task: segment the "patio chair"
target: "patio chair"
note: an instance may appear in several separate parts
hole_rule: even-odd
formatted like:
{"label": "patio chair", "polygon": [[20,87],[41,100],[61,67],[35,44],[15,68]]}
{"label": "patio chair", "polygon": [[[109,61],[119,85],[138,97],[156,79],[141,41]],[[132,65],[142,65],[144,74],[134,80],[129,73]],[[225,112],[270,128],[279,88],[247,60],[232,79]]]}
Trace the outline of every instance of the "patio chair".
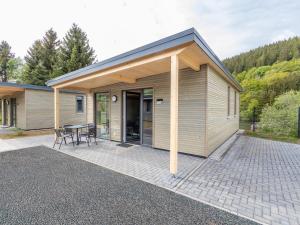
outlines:
{"label": "patio chair", "polygon": [[66,134],[64,130],[65,129],[54,129],[56,136],[56,138],[54,142],[53,148],[55,148],[55,145],[59,143],[59,149],[60,149],[63,142],[64,140],[65,144],[67,144],[66,140],[67,138],[71,138],[73,144],[73,148],[75,146],[74,144],[73,135],[69,134]]}
{"label": "patio chair", "polygon": [[73,136],[74,138],[74,133],[72,128],[68,128],[69,126],[73,126],[71,125],[65,125],[63,126],[64,132],[64,134],[69,134]]}
{"label": "patio chair", "polygon": [[88,146],[90,146],[89,144],[91,143],[91,139],[94,138],[94,141],[97,146],[96,135],[96,128],[94,124],[87,124],[86,132],[81,132],[80,135],[80,139],[81,141],[81,137],[85,137],[87,142]]}

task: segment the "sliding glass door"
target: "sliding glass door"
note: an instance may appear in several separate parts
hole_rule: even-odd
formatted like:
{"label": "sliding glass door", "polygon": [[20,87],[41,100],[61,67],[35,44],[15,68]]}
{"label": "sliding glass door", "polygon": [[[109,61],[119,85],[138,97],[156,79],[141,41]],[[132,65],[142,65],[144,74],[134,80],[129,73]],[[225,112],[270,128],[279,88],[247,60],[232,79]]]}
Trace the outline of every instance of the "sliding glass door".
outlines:
{"label": "sliding glass door", "polygon": [[109,122],[110,114],[110,108],[109,104],[110,102],[110,98],[109,93],[96,93],[95,99],[96,101],[96,111],[95,115],[96,119],[97,135],[97,137],[104,139],[109,139],[109,138],[110,132],[109,134],[110,126]]}
{"label": "sliding glass door", "polygon": [[143,136],[142,141],[143,139],[143,144],[146,145],[152,146],[152,128],[153,106],[153,89],[151,88],[147,89],[143,89],[143,111],[142,109],[143,115],[142,114],[143,122],[143,128],[142,132]]}

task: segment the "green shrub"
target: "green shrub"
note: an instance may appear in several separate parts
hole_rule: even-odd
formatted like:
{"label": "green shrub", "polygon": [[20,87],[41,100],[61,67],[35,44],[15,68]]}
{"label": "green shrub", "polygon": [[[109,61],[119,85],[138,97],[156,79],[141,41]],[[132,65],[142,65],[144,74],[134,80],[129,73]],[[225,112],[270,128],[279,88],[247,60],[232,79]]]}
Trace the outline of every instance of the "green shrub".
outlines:
{"label": "green shrub", "polygon": [[281,95],[275,99],[273,105],[268,105],[263,108],[260,119],[259,128],[266,132],[272,133],[278,136],[297,136],[297,121],[298,109],[300,106],[300,91],[290,91]]}

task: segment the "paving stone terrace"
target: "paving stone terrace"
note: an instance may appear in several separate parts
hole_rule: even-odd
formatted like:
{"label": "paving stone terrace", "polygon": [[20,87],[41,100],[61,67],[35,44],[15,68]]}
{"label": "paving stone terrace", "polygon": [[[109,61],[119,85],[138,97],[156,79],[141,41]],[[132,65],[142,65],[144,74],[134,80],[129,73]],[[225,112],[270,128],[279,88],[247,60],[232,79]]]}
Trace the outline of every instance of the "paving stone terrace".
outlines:
{"label": "paving stone terrace", "polygon": [[138,145],[134,145],[127,148],[118,146],[119,143],[104,140],[100,140],[96,146],[93,142],[90,148],[85,144],[74,148],[69,145],[68,147],[62,147],[60,151],[65,153],[113,170],[151,183],[163,187],[171,189],[175,187],[192,171],[206,161],[204,158],[196,157],[184,154],[179,154],[178,159],[178,172],[175,178],[171,176],[169,170],[169,152]]}
{"label": "paving stone terrace", "polygon": [[252,218],[260,222],[268,224],[300,224],[300,145],[279,142],[256,138],[241,136],[220,162],[208,159],[189,177],[175,190],[204,202],[230,210],[232,212]]}
{"label": "paving stone terrace", "polygon": [[[167,151],[157,150],[141,146],[135,146],[128,148],[119,147],[116,142],[98,140],[98,145],[93,145],[89,148],[86,143],[74,148],[70,145],[62,147],[60,151],[118,172],[132,176],[198,200],[265,224],[300,224],[300,145],[279,142],[244,136],[241,136],[219,162],[211,158],[206,159],[180,154],[179,159],[179,171],[177,177],[173,178],[169,173],[169,155]],[[35,145],[41,145],[52,146],[53,136],[42,136],[40,137],[22,138],[11,140],[0,140],[0,150],[7,150],[16,149],[21,146],[28,147]]]}

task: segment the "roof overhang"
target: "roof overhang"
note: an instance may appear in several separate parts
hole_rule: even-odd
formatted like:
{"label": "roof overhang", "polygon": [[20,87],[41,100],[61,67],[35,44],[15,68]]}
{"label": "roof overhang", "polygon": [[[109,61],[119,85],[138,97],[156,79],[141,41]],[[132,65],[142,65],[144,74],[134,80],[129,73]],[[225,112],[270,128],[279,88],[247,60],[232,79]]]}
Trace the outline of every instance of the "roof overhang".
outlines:
{"label": "roof overhang", "polygon": [[243,90],[239,84],[228,71],[222,63],[194,28],[182,32],[141,47],[106,60],[72,72],[56,78],[47,82],[47,85],[56,88],[74,89],[83,91],[98,87],[121,82],[130,83],[135,83],[137,79],[170,71],[170,56],[176,54],[179,58],[179,69],[187,68],[191,68],[194,70],[199,70],[201,64],[208,64],[216,70],[227,80],[235,86],[239,90]]}
{"label": "roof overhang", "polygon": [[4,86],[0,86],[0,98],[14,95],[20,92],[22,92],[26,89],[22,88],[14,87]]}
{"label": "roof overhang", "polygon": [[[53,92],[53,88],[45,86],[41,86],[28,84],[22,84],[7,82],[0,82],[0,98],[12,96],[25,91],[26,89],[31,90],[42,91]],[[63,93],[79,94],[83,94],[83,92],[77,89],[78,90],[73,90],[63,89],[62,92]]]}

